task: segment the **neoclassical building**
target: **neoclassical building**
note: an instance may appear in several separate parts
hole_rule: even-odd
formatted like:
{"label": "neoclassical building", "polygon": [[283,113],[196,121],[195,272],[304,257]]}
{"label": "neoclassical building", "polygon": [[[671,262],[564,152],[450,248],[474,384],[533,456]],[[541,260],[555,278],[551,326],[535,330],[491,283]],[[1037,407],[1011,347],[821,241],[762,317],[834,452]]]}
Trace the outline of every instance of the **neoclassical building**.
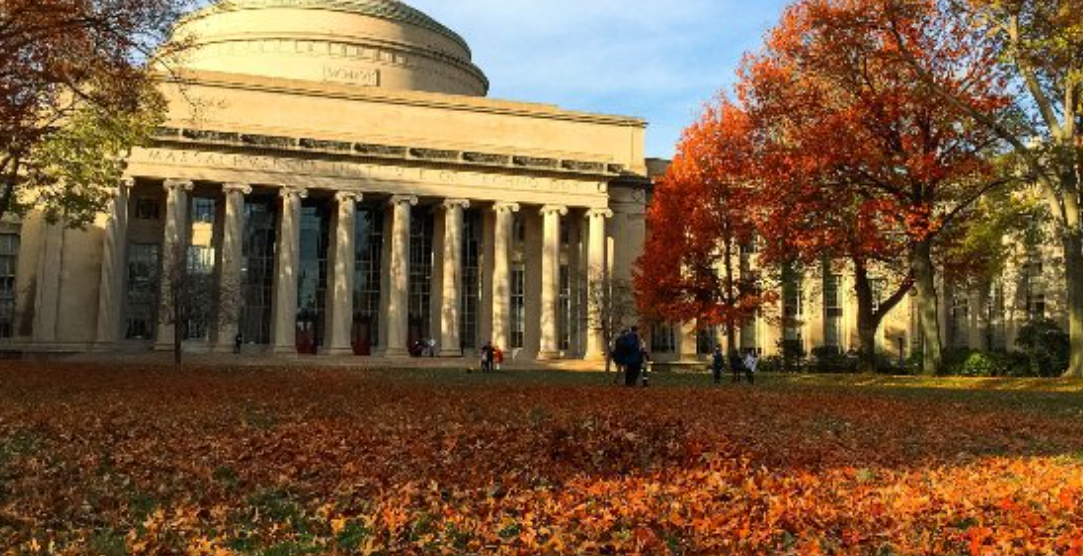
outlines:
{"label": "neoclassical building", "polygon": [[[160,86],[169,100],[168,119],[149,148],[134,151],[108,211],[87,229],[66,229],[32,213],[20,221],[0,221],[0,353],[132,352],[172,349],[179,320],[186,351],[232,352],[238,339],[247,353],[400,357],[431,341],[439,355],[471,354],[489,340],[519,360],[602,358],[603,340],[589,320],[588,293],[602,279],[628,280],[643,247],[653,179],[665,173],[666,163],[644,157],[645,121],[636,118],[568,111],[548,105],[490,99],[488,81],[461,36],[397,0],[230,0],[228,6],[206,9],[181,23],[176,34],[195,43],[182,67],[163,75]],[[1019,253],[1019,263],[994,283],[967,289],[942,283],[940,313],[946,346],[1010,350],[1023,323],[1048,315],[1063,320],[1062,260],[1054,248]],[[780,294],[781,320],[762,317],[741,327],[737,347],[772,355],[784,344],[847,351],[857,346],[852,276],[828,264],[793,280]],[[655,326],[647,335],[656,361],[701,365],[723,335],[688,324]],[[903,359],[921,344],[910,306],[905,302],[886,319],[878,340],[885,356]],[[176,266],[184,265],[186,309],[178,320],[166,309]]]}
{"label": "neoclassical building", "polygon": [[171,348],[177,323],[161,307],[170,294],[171,260],[186,265],[185,289],[211,288],[191,295],[209,302],[183,314],[184,348],[193,351],[232,351],[238,338],[248,352],[397,356],[431,339],[443,356],[471,352],[489,340],[524,359],[601,357],[601,336],[587,324],[586,291],[603,275],[628,277],[644,240],[644,210],[650,182],[643,150],[646,122],[636,118],[567,111],[555,106],[487,99],[489,83],[462,37],[420,12],[396,0],[231,0],[227,8],[211,8],[181,23],[176,36],[193,38],[195,47],[180,70],[161,78],[169,102],[168,120],[149,147],[135,151],[109,210],[89,229],[71,231],[33,214],[0,230],[0,333],[8,349],[30,352],[136,351]]}

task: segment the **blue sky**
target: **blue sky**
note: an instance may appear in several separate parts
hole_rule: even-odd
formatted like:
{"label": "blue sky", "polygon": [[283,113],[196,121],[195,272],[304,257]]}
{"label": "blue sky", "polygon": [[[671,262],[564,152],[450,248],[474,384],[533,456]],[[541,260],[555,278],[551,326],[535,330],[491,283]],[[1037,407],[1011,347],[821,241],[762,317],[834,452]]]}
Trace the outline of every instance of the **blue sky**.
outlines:
{"label": "blue sky", "polygon": [[764,33],[775,24],[788,0],[458,0],[406,0],[462,35],[473,48],[475,60],[491,80],[490,97],[557,104],[565,108],[642,117],[648,120],[647,156],[670,157],[682,129],[696,117],[702,104],[730,85],[744,51],[758,49]]}

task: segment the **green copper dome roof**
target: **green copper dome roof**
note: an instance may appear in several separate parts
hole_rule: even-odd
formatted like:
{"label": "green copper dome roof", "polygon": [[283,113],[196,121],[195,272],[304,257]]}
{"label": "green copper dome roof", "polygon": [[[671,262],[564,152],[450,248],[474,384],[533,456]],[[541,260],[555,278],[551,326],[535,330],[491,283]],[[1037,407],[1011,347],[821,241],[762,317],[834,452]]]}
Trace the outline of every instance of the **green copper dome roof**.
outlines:
{"label": "green copper dome roof", "polygon": [[221,7],[228,9],[246,9],[270,7],[291,7],[339,10],[413,25],[433,31],[452,39],[469,51],[469,47],[464,39],[456,33],[419,10],[397,0],[220,0]]}

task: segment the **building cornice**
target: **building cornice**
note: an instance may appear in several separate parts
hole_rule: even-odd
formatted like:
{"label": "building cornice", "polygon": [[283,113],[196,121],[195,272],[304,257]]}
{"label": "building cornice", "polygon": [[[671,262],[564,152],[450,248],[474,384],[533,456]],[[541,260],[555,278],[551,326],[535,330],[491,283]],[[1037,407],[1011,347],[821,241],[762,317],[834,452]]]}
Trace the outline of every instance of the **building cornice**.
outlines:
{"label": "building cornice", "polygon": [[476,170],[510,170],[551,175],[567,175],[597,179],[610,180],[632,177],[647,178],[630,173],[624,165],[605,162],[541,157],[530,154],[503,154],[357,142],[273,135],[251,134],[201,129],[164,127],[156,129],[153,146],[160,148],[198,146],[227,150],[254,150],[273,153],[355,159],[422,163]]}
{"label": "building cornice", "polygon": [[201,86],[257,92],[288,94],[351,101],[358,101],[483,113],[510,116],[568,121],[644,129],[648,126],[646,121],[639,118],[564,110],[554,105],[517,102],[471,96],[411,91],[394,91],[376,88],[367,88],[331,83],[204,71],[180,70],[171,74],[162,74],[158,77],[162,83],[174,83],[183,86]]}

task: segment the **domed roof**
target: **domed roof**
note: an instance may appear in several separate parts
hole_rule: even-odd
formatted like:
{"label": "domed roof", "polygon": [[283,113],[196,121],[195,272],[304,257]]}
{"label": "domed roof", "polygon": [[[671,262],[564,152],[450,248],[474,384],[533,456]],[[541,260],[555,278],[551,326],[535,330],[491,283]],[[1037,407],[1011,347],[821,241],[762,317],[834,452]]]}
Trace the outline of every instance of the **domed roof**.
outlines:
{"label": "domed roof", "polygon": [[224,0],[230,7],[236,9],[271,7],[310,7],[324,9],[335,9],[375,17],[422,27],[441,34],[459,43],[465,48],[470,49],[464,39],[459,35],[422,12],[398,0]]}
{"label": "domed roof", "polygon": [[471,51],[462,37],[422,12],[398,0],[223,0],[187,18],[177,29],[176,36],[192,40],[194,46],[184,65],[191,69],[299,80],[330,82],[356,86],[477,96],[484,96],[488,90],[488,81],[483,72],[473,64]]}

